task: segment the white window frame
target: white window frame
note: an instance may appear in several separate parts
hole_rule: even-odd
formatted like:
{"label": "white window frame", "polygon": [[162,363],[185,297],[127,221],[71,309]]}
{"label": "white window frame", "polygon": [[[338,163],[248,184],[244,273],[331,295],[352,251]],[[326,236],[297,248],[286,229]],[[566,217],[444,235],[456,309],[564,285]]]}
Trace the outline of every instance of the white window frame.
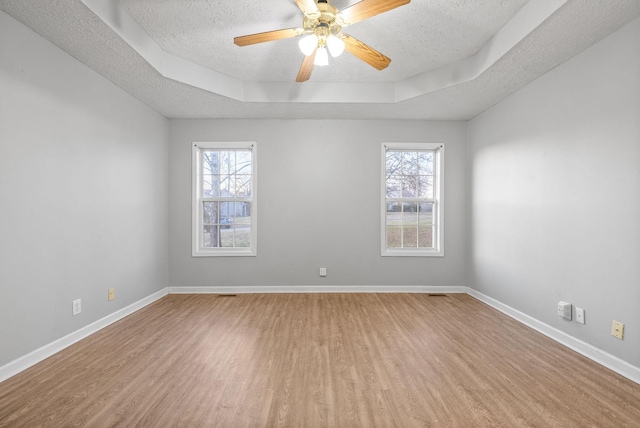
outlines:
{"label": "white window frame", "polygon": [[[381,256],[407,256],[440,257],[444,256],[444,143],[388,142],[381,144]],[[388,150],[400,150],[414,151],[427,150],[435,152],[434,163],[434,195],[433,199],[415,199],[415,203],[425,201],[434,203],[433,213],[435,226],[433,231],[434,235],[434,244],[433,248],[387,248],[386,223],[387,209],[386,180],[386,155]]]}
{"label": "white window frame", "polygon": [[[194,142],[192,146],[192,257],[228,256],[256,256],[257,252],[257,180],[257,142]],[[235,248],[225,247],[219,247],[211,248],[203,246],[203,203],[211,198],[203,198],[202,161],[202,150],[242,150],[252,151],[252,190],[250,198],[241,199],[251,203],[251,218],[250,247]],[[237,197],[232,201],[239,201]]]}

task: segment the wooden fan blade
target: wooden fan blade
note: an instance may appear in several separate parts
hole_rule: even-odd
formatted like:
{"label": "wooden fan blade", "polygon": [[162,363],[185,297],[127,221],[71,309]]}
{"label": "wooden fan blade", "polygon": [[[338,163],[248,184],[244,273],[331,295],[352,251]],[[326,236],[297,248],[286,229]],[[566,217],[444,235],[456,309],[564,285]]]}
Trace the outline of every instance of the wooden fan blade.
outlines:
{"label": "wooden fan blade", "polygon": [[299,28],[292,28],[288,29],[284,29],[248,35],[237,37],[234,38],[234,43],[239,46],[245,46],[260,43],[272,41],[282,39],[291,38],[299,36],[303,34],[303,30]]}
{"label": "wooden fan blade", "polygon": [[310,55],[305,56],[296,79],[296,82],[303,82],[309,79],[311,75],[314,65],[314,61],[317,49]]}
{"label": "wooden fan blade", "polygon": [[319,11],[316,2],[313,0],[294,0],[295,2],[304,14],[314,14],[319,13]]}
{"label": "wooden fan blade", "polygon": [[374,49],[360,41],[348,35],[343,34],[342,39],[345,43],[345,50],[372,66],[379,70],[386,68],[392,60]]}
{"label": "wooden fan blade", "polygon": [[342,10],[339,14],[345,25],[349,25],[388,11],[409,3],[412,0],[363,0]]}

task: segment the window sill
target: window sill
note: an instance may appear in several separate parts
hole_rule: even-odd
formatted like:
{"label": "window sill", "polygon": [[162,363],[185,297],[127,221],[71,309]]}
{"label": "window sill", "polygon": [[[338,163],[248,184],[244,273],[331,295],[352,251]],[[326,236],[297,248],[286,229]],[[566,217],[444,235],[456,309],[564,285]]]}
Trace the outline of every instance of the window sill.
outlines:
{"label": "window sill", "polygon": [[438,250],[428,250],[406,249],[401,249],[391,250],[387,249],[382,251],[381,256],[386,257],[444,257],[444,251]]}
{"label": "window sill", "polygon": [[202,250],[192,251],[192,257],[256,257],[256,252],[250,249],[242,250],[233,250],[227,249],[223,250],[213,249],[200,249]]}

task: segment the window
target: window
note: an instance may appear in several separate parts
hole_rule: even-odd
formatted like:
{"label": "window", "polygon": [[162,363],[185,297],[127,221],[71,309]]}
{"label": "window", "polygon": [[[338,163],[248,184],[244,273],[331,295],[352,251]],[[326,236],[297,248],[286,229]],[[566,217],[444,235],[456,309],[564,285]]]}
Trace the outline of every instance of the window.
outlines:
{"label": "window", "polygon": [[443,225],[442,219],[443,203],[442,188],[444,145],[425,143],[383,143],[382,151],[382,256],[444,256],[442,229]]}
{"label": "window", "polygon": [[256,165],[256,143],[209,142],[205,143],[199,142],[193,144],[193,238],[192,256],[256,256],[256,191],[255,187]]}

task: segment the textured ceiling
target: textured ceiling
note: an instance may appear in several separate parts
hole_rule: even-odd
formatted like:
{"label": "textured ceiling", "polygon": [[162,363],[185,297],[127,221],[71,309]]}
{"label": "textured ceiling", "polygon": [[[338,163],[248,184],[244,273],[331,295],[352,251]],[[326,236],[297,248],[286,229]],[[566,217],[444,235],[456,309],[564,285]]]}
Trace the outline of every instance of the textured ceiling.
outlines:
{"label": "textured ceiling", "polygon": [[[197,2],[191,1],[119,0],[126,10],[163,50],[243,81],[293,81],[304,57],[297,47],[297,38],[260,44],[241,48],[232,43],[234,37],[285,28],[302,27],[302,13],[293,0],[269,1]],[[312,76],[313,81],[346,82],[395,82],[475,54],[522,6],[527,0],[485,0],[479,1],[415,0],[408,4],[347,27],[342,30],[392,58],[389,68],[380,72],[349,54],[330,60],[332,66],[316,68]],[[358,0],[332,0],[330,4],[341,10]]]}
{"label": "textured ceiling", "polygon": [[[292,0],[237,0],[231,1],[139,0],[0,0],[0,8],[142,101],[167,117],[222,118],[469,119],[640,15],[640,0],[416,0],[409,4],[348,27],[343,30],[392,58],[391,66],[380,72],[347,53],[331,61],[329,67],[316,67],[309,82],[293,83],[303,57],[296,45],[297,39],[275,41],[241,48],[233,44],[233,37],[258,32],[301,26],[301,12]],[[339,9],[354,4],[353,0],[332,0],[332,4]]]}

